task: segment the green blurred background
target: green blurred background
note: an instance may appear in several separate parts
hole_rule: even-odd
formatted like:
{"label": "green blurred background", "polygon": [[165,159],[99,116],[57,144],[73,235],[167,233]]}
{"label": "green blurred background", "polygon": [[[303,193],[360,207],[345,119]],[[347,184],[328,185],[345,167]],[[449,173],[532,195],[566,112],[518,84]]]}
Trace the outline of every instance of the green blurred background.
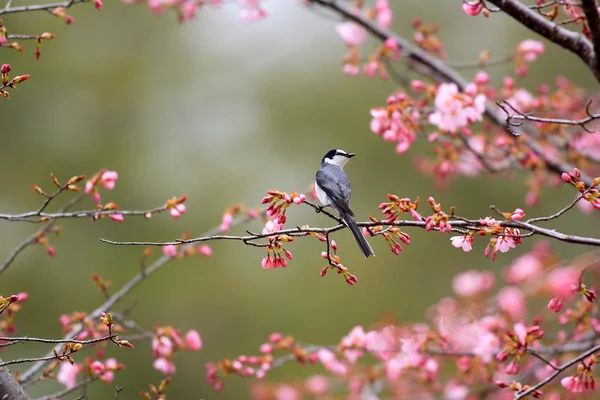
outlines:
{"label": "green blurred background", "polygon": [[[0,63],[10,63],[15,74],[29,73],[32,78],[0,104],[0,211],[13,214],[36,209],[42,200],[30,188],[32,182],[50,190],[49,172],[64,180],[76,174],[92,174],[101,168],[118,170],[120,178],[114,191],[103,193],[103,200],[115,200],[123,209],[146,209],[161,205],[172,195],[189,194],[188,211],[178,222],[166,214],[151,219],[127,218],[125,223],[62,220],[63,238],[53,241],[58,255],[51,259],[40,246],[27,249],[0,279],[0,294],[28,291],[32,296],[17,317],[18,335],[60,337],[59,314],[95,309],[103,300],[90,281],[93,271],[119,286],[139,271],[140,247],[112,247],[98,241],[99,236],[119,240],[170,240],[189,230],[195,236],[220,223],[222,210],[238,202],[256,206],[267,189],[306,190],[324,152],[337,147],[360,154],[346,167],[353,184],[353,208],[361,220],[378,213],[377,206],[388,192],[410,197],[434,195],[444,206],[455,205],[462,216],[488,216],[490,203],[507,210],[523,207],[526,189],[521,180],[460,179],[444,191],[414,171],[413,156],[429,150],[423,136],[407,155],[398,156],[392,147],[369,131],[369,107],[382,105],[396,87],[391,81],[345,76],[340,72],[345,47],[334,31],[335,16],[300,6],[296,0],[264,2],[271,16],[259,23],[240,23],[238,7],[230,3],[221,9],[200,9],[195,19],[180,26],[172,14],[157,18],[143,5],[127,5],[108,0],[102,13],[85,3],[70,10],[76,21],[71,27],[45,13],[6,16],[4,20],[11,33],[53,32],[57,39],[43,44],[41,61],[33,60],[34,43],[25,43],[25,54],[2,49]],[[132,317],[149,329],[156,322],[199,331],[205,343],[202,352],[176,354],[177,371],[167,395],[174,399],[246,399],[249,379],[227,378],[223,393],[217,394],[206,384],[204,363],[242,354],[254,354],[271,332],[290,333],[303,342],[333,344],[356,324],[368,326],[387,314],[404,321],[420,321],[426,308],[451,292],[449,281],[456,272],[472,268],[498,270],[531,246],[531,242],[493,262],[483,257],[484,241],[479,241],[470,255],[450,246],[449,236],[410,230],[413,242],[399,257],[392,256],[383,240],[371,240],[378,257],[364,261],[347,230],[336,234],[343,260],[361,280],[354,288],[332,273],[320,279],[322,246],[316,240],[300,240],[289,247],[295,257],[286,269],[262,271],[263,251],[233,242],[213,242],[213,258],[194,257],[170,263],[120,303],[121,308],[136,303]],[[490,19],[466,17],[460,9],[460,1],[393,1],[395,31],[410,36],[410,20],[418,15],[427,23],[438,22],[450,61],[471,63],[484,48],[500,58],[530,34],[505,16],[493,15]],[[161,380],[161,374],[151,368],[150,342],[138,342],[134,350],[107,350],[128,366],[114,381],[125,388],[121,399],[138,398],[137,391]],[[562,74],[589,89],[596,85],[580,62],[566,52],[551,46],[522,83],[528,88]],[[31,224],[0,222],[0,259],[37,228]],[[552,213],[574,197],[572,189],[544,190],[539,208],[525,211],[531,216]],[[569,232],[595,234],[591,221],[576,211],[553,226]],[[329,225],[329,220],[305,207],[292,208],[288,224]],[[290,364],[271,372],[267,379],[293,379],[322,370],[318,367],[300,367]],[[40,355],[50,348],[36,345],[20,345],[2,350],[2,359]],[[88,399],[110,399],[115,387],[99,383],[89,388]],[[564,258],[580,254],[585,248],[552,243]],[[54,381],[33,386],[31,395],[41,395],[61,388]],[[514,70],[508,65],[488,69],[495,83]],[[464,70],[470,80],[475,71]],[[262,229],[257,221],[249,229]],[[83,208],[94,207],[90,199]]]}

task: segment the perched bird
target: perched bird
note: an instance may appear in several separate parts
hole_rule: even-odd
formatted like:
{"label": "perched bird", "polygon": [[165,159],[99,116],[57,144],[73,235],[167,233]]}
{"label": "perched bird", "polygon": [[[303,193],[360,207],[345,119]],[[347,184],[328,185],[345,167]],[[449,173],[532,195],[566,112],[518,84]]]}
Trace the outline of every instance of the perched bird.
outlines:
{"label": "perched bird", "polygon": [[325,206],[331,206],[338,214],[348,228],[349,227],[365,257],[375,255],[373,250],[362,233],[360,228],[357,224],[353,213],[350,207],[351,187],[349,179],[343,169],[344,165],[356,154],[348,153],[339,149],[330,150],[323,158],[319,170],[316,174],[315,188],[318,199]]}

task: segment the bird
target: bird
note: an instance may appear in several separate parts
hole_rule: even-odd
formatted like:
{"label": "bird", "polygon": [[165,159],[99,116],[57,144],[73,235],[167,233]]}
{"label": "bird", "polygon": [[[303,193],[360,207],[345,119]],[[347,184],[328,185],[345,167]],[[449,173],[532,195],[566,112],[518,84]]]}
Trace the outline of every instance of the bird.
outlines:
{"label": "bird", "polygon": [[358,226],[353,212],[350,207],[351,187],[349,179],[343,168],[350,159],[356,155],[355,153],[349,153],[340,149],[334,149],[327,152],[322,159],[320,167],[316,174],[315,183],[315,190],[318,198],[324,207],[330,206],[336,211],[343,222],[351,231],[355,238],[365,258],[376,255]]}

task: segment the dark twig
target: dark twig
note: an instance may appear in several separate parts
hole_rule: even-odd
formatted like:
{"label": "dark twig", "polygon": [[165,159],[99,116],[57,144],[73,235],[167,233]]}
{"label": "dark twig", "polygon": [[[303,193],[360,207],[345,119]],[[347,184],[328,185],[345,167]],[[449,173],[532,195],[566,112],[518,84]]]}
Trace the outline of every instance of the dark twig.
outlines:
{"label": "dark twig", "polygon": [[551,382],[561,373],[570,367],[576,364],[599,351],[600,351],[600,345],[597,345],[592,348],[576,357],[561,365],[555,368],[555,371],[545,379],[532,386],[528,389],[522,392],[517,393],[514,400],[519,400],[524,398],[531,394],[535,391],[540,389],[547,384]]}

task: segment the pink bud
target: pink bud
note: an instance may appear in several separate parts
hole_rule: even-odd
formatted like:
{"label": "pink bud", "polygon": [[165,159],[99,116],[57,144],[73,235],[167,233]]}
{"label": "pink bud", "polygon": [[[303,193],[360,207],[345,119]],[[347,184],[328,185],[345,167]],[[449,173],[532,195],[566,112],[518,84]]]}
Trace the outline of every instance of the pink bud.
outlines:
{"label": "pink bud", "polygon": [[17,301],[19,302],[23,302],[27,300],[29,298],[29,294],[26,292],[22,292],[17,295],[18,299]]}
{"label": "pink bud", "polygon": [[94,0],[94,4],[96,9],[98,10],[102,10],[103,6],[103,4],[101,0]]}
{"label": "pink bud", "polygon": [[118,222],[122,222],[124,219],[123,215],[121,214],[110,214],[109,217],[114,221]]}
{"label": "pink bud", "polygon": [[0,73],[5,74],[9,73],[11,71],[11,67],[10,64],[3,64],[0,68]]}
{"label": "pink bud", "polygon": [[277,333],[272,333],[269,337],[269,341],[274,344],[277,344],[283,337],[284,336],[280,333],[279,333],[275,332]]}
{"label": "pink bud", "polygon": [[331,246],[335,252],[336,250],[337,252],[337,244],[335,240],[331,240]]}
{"label": "pink bud", "polygon": [[163,252],[166,256],[173,257],[177,256],[178,251],[176,246],[174,245],[168,245],[163,247]]}
{"label": "pink bud", "polygon": [[197,249],[198,253],[208,257],[211,256],[212,256],[213,252],[211,247],[207,245],[201,245],[203,246],[198,246]]}
{"label": "pink bud", "polygon": [[54,257],[56,255],[56,251],[54,247],[52,246],[48,246],[47,245],[46,250],[49,255],[49,256]]}
{"label": "pink bud", "polygon": [[562,172],[561,177],[563,180],[564,181],[568,183],[571,183],[572,181],[571,177],[567,173],[563,173]]}
{"label": "pink bud", "polygon": [[326,251],[322,251],[324,252],[321,252],[321,257],[325,259],[328,259],[328,253]]}

